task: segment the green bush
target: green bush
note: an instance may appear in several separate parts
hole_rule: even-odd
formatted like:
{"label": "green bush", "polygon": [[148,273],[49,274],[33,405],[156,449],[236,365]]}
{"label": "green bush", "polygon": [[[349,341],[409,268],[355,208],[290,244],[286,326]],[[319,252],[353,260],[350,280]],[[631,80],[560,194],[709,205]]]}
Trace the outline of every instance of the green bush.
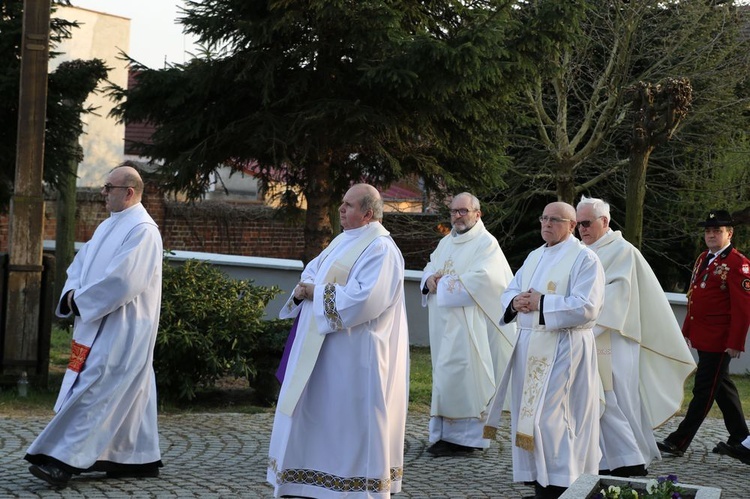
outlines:
{"label": "green bush", "polygon": [[[182,400],[194,399],[197,389],[213,387],[218,380],[227,376],[246,379],[255,388],[254,383],[263,384],[278,365],[288,327],[282,331],[287,321],[263,321],[266,304],[282,291],[277,287],[254,286],[252,280],[235,280],[210,264],[192,260],[178,266],[172,266],[165,261],[163,276],[163,292],[160,322],[154,357],[154,367],[161,396]],[[267,393],[270,387],[260,386],[255,389]]]}

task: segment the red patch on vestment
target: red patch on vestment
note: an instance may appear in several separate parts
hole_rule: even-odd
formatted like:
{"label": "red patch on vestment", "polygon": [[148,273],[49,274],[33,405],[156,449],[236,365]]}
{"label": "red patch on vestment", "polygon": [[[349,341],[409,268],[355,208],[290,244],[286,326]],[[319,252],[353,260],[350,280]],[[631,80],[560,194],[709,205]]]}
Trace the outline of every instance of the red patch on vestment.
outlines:
{"label": "red patch on vestment", "polygon": [[80,344],[73,340],[72,343],[70,361],[69,359],[68,369],[78,373],[80,372],[90,351],[91,347]]}
{"label": "red patch on vestment", "polygon": [[741,269],[744,274],[750,274],[750,264],[746,263],[744,263]]}
{"label": "red patch on vestment", "polygon": [[744,279],[741,283],[742,288],[746,291],[750,292],[750,279]]}

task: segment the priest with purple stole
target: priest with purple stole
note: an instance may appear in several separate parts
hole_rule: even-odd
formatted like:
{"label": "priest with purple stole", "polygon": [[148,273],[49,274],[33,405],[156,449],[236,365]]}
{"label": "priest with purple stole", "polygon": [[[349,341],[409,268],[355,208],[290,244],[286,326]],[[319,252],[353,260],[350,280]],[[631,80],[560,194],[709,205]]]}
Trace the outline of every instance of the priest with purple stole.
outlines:
{"label": "priest with purple stole", "polygon": [[401,490],[406,417],[408,402],[408,334],[403,285],[404,261],[400,251],[382,224],[383,202],[377,190],[368,184],[356,184],[348,190],[339,209],[343,233],[336,237],[326,249],[304,268],[300,282],[279,315],[283,318],[298,318],[284,373],[269,448],[267,479],[274,488],[274,497],[343,498],[355,497],[384,499]]}

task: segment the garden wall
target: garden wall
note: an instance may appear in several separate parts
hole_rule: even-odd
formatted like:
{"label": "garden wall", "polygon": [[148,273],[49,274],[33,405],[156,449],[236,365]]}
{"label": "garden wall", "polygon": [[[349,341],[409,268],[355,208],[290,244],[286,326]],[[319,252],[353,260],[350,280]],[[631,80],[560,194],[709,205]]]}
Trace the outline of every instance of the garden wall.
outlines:
{"label": "garden wall", "polygon": [[[238,203],[207,201],[193,204],[169,200],[151,188],[147,188],[142,202],[161,229],[164,249],[300,260],[303,254],[304,244],[302,221],[291,222],[278,216],[275,210],[260,203]],[[384,224],[391,232],[394,239],[404,254],[407,269],[422,270],[442,235],[439,231],[440,219],[434,214],[385,213]],[[98,191],[81,189],[78,193],[76,215],[76,241],[85,242],[91,238],[95,229],[108,215],[101,195]],[[44,231],[44,240],[55,240],[56,222],[56,200],[53,194],[46,196]],[[8,251],[9,214],[2,214],[0,218],[0,251]]]}

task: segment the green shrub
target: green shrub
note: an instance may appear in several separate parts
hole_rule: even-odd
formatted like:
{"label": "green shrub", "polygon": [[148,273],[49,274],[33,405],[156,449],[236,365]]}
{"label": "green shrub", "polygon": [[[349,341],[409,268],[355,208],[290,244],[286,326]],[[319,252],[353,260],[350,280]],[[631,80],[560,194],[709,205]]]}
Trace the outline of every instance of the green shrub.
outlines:
{"label": "green shrub", "polygon": [[[266,372],[276,370],[286,334],[281,335],[282,323],[289,321],[263,321],[266,304],[282,291],[277,287],[254,286],[252,280],[235,280],[210,264],[192,260],[180,266],[172,266],[165,261],[163,276],[163,292],[160,322],[154,357],[156,379],[162,396],[184,400],[194,399],[197,389],[212,387],[221,378],[228,376],[247,379],[252,387],[254,381],[267,380]],[[264,386],[261,390],[269,390]]]}

